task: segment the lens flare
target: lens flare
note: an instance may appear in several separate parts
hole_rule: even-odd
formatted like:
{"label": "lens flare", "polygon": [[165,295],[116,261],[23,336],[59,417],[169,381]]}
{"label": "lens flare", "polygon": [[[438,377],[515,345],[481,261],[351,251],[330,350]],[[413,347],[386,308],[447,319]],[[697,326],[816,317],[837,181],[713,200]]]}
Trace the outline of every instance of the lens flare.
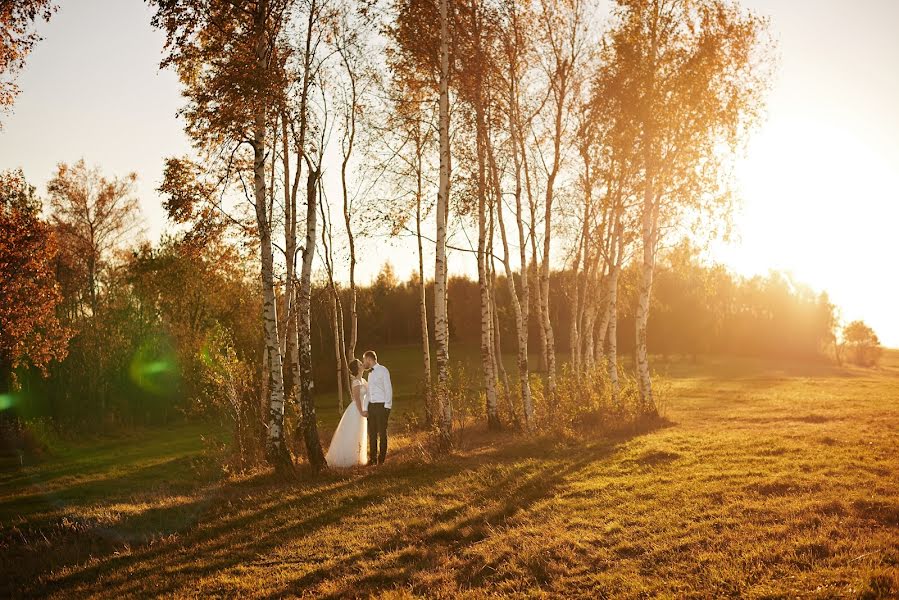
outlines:
{"label": "lens flare", "polygon": [[145,340],[134,354],[129,369],[130,378],[140,389],[157,396],[166,396],[176,391],[178,370],[176,356],[168,339],[154,339]]}
{"label": "lens flare", "polygon": [[16,400],[15,395],[11,394],[0,394],[0,411],[1,411],[13,408],[16,404]]}

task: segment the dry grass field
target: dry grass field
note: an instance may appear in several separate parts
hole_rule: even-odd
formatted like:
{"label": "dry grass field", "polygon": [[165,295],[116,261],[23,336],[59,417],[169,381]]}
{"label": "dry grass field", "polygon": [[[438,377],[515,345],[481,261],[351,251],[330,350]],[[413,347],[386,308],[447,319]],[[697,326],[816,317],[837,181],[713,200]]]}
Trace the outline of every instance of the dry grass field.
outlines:
{"label": "dry grass field", "polygon": [[261,474],[222,478],[209,463],[198,428],[137,432],[131,437],[62,446],[38,465],[5,469],[0,480],[0,595],[122,598],[151,595],[253,597],[315,596],[480,597],[497,594],[522,597],[669,598],[856,598],[899,597],[899,353],[892,352],[876,371],[792,362],[710,358],[658,366],[668,380],[664,426],[615,439],[530,439],[472,431],[457,454],[425,462],[409,437],[395,436],[397,449],[383,468],[334,473],[284,484]]}

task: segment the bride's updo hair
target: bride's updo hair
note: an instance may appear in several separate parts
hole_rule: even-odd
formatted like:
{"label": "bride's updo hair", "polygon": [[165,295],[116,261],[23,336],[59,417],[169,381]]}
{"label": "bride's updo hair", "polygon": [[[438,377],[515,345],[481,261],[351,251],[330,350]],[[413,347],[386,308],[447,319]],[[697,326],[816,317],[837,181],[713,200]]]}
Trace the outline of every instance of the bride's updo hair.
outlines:
{"label": "bride's updo hair", "polygon": [[359,377],[362,371],[362,362],[358,359],[353,359],[349,364],[349,369],[351,374],[356,377]]}

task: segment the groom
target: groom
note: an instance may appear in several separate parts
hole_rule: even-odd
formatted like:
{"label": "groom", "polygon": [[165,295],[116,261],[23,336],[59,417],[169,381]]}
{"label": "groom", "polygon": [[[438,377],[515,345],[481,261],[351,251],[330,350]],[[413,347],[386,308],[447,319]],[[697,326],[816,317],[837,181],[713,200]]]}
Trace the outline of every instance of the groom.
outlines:
{"label": "groom", "polygon": [[369,350],[363,354],[363,364],[365,369],[369,370],[368,383],[368,393],[363,401],[363,411],[362,415],[368,418],[369,454],[368,465],[382,464],[386,458],[387,446],[387,427],[388,419],[392,405],[392,385],[388,369],[378,363],[376,352]]}

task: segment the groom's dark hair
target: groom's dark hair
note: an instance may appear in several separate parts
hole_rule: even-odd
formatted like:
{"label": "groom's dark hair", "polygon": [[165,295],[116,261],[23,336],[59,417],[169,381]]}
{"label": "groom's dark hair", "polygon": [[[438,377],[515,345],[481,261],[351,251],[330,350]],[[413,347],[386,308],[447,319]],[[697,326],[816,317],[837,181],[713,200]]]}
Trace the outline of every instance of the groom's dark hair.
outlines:
{"label": "groom's dark hair", "polygon": [[372,358],[376,363],[378,361],[376,353],[372,350],[368,350],[364,352],[363,357],[364,358],[368,358],[368,357]]}

